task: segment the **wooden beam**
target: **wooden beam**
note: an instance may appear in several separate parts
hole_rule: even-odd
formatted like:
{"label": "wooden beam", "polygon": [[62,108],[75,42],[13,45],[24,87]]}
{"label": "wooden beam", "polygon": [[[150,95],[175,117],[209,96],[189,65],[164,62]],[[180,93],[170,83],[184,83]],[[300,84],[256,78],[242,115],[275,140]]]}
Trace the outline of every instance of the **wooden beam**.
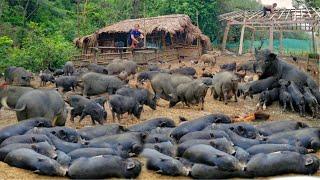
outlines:
{"label": "wooden beam", "polygon": [[[92,53],[94,53],[93,57],[95,65],[97,62],[97,51],[99,50],[95,49],[94,48],[94,52]],[[90,63],[92,63],[91,59],[90,58]]]}
{"label": "wooden beam", "polygon": [[274,32],[273,34],[274,30],[274,25],[273,23],[269,30],[269,49],[272,53],[273,49],[273,38]]}
{"label": "wooden beam", "polygon": [[[296,26],[295,24],[281,25],[282,24],[278,25],[280,24],[274,24],[276,25],[275,28],[284,28],[284,29],[289,27]],[[254,28],[268,27],[272,26],[270,25],[272,24],[268,25],[258,24],[260,25],[255,25]],[[307,24],[307,28],[308,27],[318,26],[316,24],[312,25],[313,24]],[[302,28],[306,26],[302,24],[303,25],[297,27],[300,27],[302,29],[304,29]]]}
{"label": "wooden beam", "polygon": [[246,28],[251,28],[249,29],[255,30],[255,28],[256,27],[252,26],[246,24]]}
{"label": "wooden beam", "polygon": [[249,20],[253,18],[262,13],[261,9],[260,11],[259,11],[255,13],[250,17],[247,19]]}
{"label": "wooden beam", "polygon": [[271,17],[268,19],[270,20],[274,19],[272,18],[278,13],[273,13]]}
{"label": "wooden beam", "polygon": [[239,50],[238,54],[241,55],[242,55],[243,49],[244,34],[246,25],[246,18],[244,18],[243,27],[242,25],[240,40]]}
{"label": "wooden beam", "polygon": [[[303,8],[305,9],[287,9],[275,10],[273,15],[271,15],[275,17],[278,16],[277,19],[280,19],[285,16],[282,15],[286,14],[285,19],[283,20],[288,20],[289,16],[293,19],[294,15],[296,20],[297,17],[299,12],[302,18],[304,18],[308,16],[310,17],[310,16],[314,17],[314,15],[318,15],[320,18],[320,14],[317,10],[317,9],[311,7],[312,9],[313,10],[308,9],[308,7]],[[233,20],[237,18],[242,19],[240,18],[244,18],[243,14],[246,13],[247,13],[247,20],[256,19],[261,19],[265,20],[265,18],[258,17],[258,15],[263,11],[259,10],[261,11],[239,11],[223,14],[219,16],[219,19],[222,20]],[[273,18],[274,17],[270,18],[273,19]]]}
{"label": "wooden beam", "polygon": [[[263,20],[259,21],[247,21],[246,23],[247,25],[251,25],[252,26],[261,24],[262,25],[270,25],[274,23],[281,25],[293,24],[302,23],[313,23],[317,21],[313,20],[299,20],[295,21],[291,20],[287,21],[274,21],[276,22],[270,21],[264,21],[266,20],[262,21]],[[234,25],[242,25],[245,23],[237,21],[233,21],[229,24]]]}
{"label": "wooden beam", "polygon": [[308,8],[304,3],[304,5],[307,11],[307,15],[308,14],[311,19],[312,17],[312,16],[309,9]]}
{"label": "wooden beam", "polygon": [[283,10],[279,16],[278,19],[280,19],[284,13],[285,12],[287,11],[285,10]]}
{"label": "wooden beam", "polygon": [[[281,32],[279,31],[288,32],[313,32],[310,30],[311,31],[297,30],[288,30],[284,29],[278,30],[280,29],[274,29],[274,32]],[[268,31],[269,27],[268,26],[268,30],[267,28],[261,29],[256,29],[256,32],[263,32]]]}
{"label": "wooden beam", "polygon": [[315,36],[314,29],[313,27],[312,30],[312,41],[313,53],[316,53],[316,49],[317,51],[315,42],[315,38],[314,34]]}
{"label": "wooden beam", "polygon": [[320,14],[315,8],[311,7],[312,9],[318,16],[320,19]]}
{"label": "wooden beam", "polygon": [[227,39],[228,39],[228,35],[230,28],[230,23],[228,22],[225,29],[223,38],[222,47],[222,51],[225,51],[226,47]]}

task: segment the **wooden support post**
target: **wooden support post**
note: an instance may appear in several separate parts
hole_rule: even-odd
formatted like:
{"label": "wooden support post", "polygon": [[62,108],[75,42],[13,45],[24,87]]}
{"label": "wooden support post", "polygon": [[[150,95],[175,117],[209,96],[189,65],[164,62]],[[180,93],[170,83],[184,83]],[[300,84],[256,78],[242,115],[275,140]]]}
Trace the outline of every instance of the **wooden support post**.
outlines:
{"label": "wooden support post", "polygon": [[245,30],[245,26],[246,18],[244,18],[244,23],[242,27],[241,32],[240,41],[239,50],[238,54],[241,55],[242,55],[243,49],[244,34]]}
{"label": "wooden support post", "polygon": [[[97,63],[97,51],[95,49],[93,53],[95,54],[93,54],[94,62],[96,65]],[[92,63],[91,59],[90,58],[90,63]]]}
{"label": "wooden support post", "polygon": [[316,53],[317,49],[316,50],[315,37],[314,35],[315,35],[314,31],[314,27],[312,27],[312,43],[313,53]]}
{"label": "wooden support post", "polygon": [[224,32],[223,40],[222,45],[222,51],[225,51],[226,47],[227,39],[228,39],[228,35],[230,28],[230,23],[228,22]]}
{"label": "wooden support post", "polygon": [[202,53],[201,44],[200,38],[201,37],[197,38],[197,47],[198,53],[198,57],[200,57]]}
{"label": "wooden support post", "polygon": [[281,31],[279,31],[279,51],[280,55],[283,55],[284,54],[283,39],[283,32]]}
{"label": "wooden support post", "polygon": [[144,35],[143,33],[144,39],[144,47],[142,48],[146,48],[147,46],[146,42],[147,44],[147,39],[146,26],[145,22],[146,20],[146,6],[144,1],[144,10],[143,8],[144,14],[144,22],[143,20],[144,26]]}
{"label": "wooden support post", "polygon": [[167,50],[166,42],[165,38],[166,34],[167,33],[163,32],[162,35],[161,39],[162,37],[162,43],[164,50]]}
{"label": "wooden support post", "polygon": [[[98,64],[98,57],[99,53],[98,55],[100,49],[97,47],[96,47],[92,49],[93,51],[93,62],[96,64]],[[90,63],[92,63],[91,59],[90,58]]]}
{"label": "wooden support post", "polygon": [[255,30],[252,31],[251,40],[251,53],[254,53],[254,49],[255,51],[254,47],[255,35]]}
{"label": "wooden support post", "polygon": [[272,53],[273,49],[273,40],[274,38],[273,37],[274,33],[273,35],[274,27],[274,23],[272,23],[271,27],[270,25],[269,36],[269,49]]}
{"label": "wooden support post", "polygon": [[162,35],[161,39],[162,37],[163,51],[165,59],[166,62],[167,60],[167,54],[166,50],[167,50],[165,38],[166,34],[164,31],[162,34]]}
{"label": "wooden support post", "polygon": [[[200,49],[200,42],[201,44],[200,39],[200,35],[197,39],[197,43],[198,57],[200,57],[202,53]],[[199,23],[199,12],[197,9],[196,14],[197,26],[200,30]]]}

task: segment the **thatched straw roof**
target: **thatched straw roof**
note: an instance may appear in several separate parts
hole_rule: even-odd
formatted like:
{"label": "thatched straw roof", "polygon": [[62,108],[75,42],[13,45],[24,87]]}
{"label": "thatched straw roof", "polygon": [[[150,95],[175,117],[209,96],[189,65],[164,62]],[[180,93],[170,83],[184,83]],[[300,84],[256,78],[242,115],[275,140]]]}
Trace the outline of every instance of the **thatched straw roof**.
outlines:
{"label": "thatched straw roof", "polygon": [[194,39],[200,38],[208,48],[211,46],[210,39],[206,35],[202,34],[201,30],[197,26],[193,25],[191,20],[189,16],[182,14],[173,14],[175,15],[170,15],[154,17],[149,18],[133,19],[124,20],[98,30],[94,33],[90,35],[75,39],[75,42],[78,47],[83,47],[83,43],[86,43],[91,40],[90,44],[94,44],[99,34],[104,33],[110,34],[117,33],[128,33],[133,28],[135,24],[139,24],[142,31],[147,35],[152,33],[156,31],[165,31],[163,32],[174,34],[178,32],[186,32],[186,38],[187,42],[191,43]]}

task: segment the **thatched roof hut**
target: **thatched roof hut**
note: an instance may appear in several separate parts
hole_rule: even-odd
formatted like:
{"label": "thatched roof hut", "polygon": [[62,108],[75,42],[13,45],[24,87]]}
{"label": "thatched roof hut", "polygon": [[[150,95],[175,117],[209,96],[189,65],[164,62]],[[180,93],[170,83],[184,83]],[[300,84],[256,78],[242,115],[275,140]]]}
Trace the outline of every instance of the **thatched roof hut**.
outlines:
{"label": "thatched roof hut", "polygon": [[211,43],[209,38],[201,32],[201,31],[197,26],[193,25],[191,20],[189,16],[182,14],[173,14],[175,15],[170,15],[154,17],[149,18],[133,19],[124,20],[114,24],[110,25],[98,30],[94,33],[74,40],[76,46],[80,48],[91,47],[99,44],[98,41],[101,36],[109,36],[113,34],[121,34],[129,33],[132,28],[133,28],[135,24],[139,24],[141,29],[147,36],[156,32],[161,32],[168,33],[172,35],[179,33],[185,33],[185,39],[186,43],[190,44],[196,40],[200,38],[201,43],[206,49],[211,48]]}

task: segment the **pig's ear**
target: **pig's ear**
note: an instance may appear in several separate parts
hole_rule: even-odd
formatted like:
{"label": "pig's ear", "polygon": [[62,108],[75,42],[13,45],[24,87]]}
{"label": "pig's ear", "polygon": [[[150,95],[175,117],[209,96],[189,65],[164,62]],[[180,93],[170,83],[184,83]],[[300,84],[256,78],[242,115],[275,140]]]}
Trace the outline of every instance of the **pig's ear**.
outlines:
{"label": "pig's ear", "polygon": [[212,133],[210,133],[210,137],[213,138],[215,138],[215,135]]}
{"label": "pig's ear", "polygon": [[270,53],[268,57],[270,58],[268,59],[272,61],[276,60],[277,56],[276,54],[272,53]]}
{"label": "pig's ear", "polygon": [[36,141],[35,137],[32,136],[31,138],[32,142],[36,142]]}
{"label": "pig's ear", "polygon": [[135,163],[130,161],[131,162],[128,162],[126,169],[129,170],[133,169],[135,167]]}
{"label": "pig's ear", "polygon": [[166,122],[161,122],[159,126],[160,127],[166,127],[167,123],[166,125]]}
{"label": "pig's ear", "polygon": [[37,159],[39,160],[37,161],[41,162],[45,160],[45,159],[41,157]]}
{"label": "pig's ear", "polygon": [[215,141],[213,140],[209,142],[212,147],[216,147]]}
{"label": "pig's ear", "polygon": [[152,100],[156,101],[157,100],[157,96],[155,94],[152,99]]}
{"label": "pig's ear", "polygon": [[37,122],[37,127],[44,127],[46,125],[42,122]]}
{"label": "pig's ear", "polygon": [[163,173],[163,170],[160,169],[155,172],[160,174]]}
{"label": "pig's ear", "polygon": [[222,157],[225,155],[219,154],[217,154],[216,157],[219,157],[217,158]]}
{"label": "pig's ear", "polygon": [[297,125],[300,129],[301,128],[306,127],[306,126],[307,125],[302,122],[298,122]]}
{"label": "pig's ear", "polygon": [[40,170],[37,169],[37,170],[32,171],[37,174],[40,174]]}
{"label": "pig's ear", "polygon": [[36,151],[37,149],[37,147],[34,143],[33,145],[32,143],[31,148]]}
{"label": "pig's ear", "polygon": [[106,74],[108,74],[108,70],[107,69],[103,69],[103,73]]}
{"label": "pig's ear", "polygon": [[141,137],[142,139],[146,139],[146,138],[149,134],[147,132],[143,132],[142,134],[141,132]]}
{"label": "pig's ear", "polygon": [[311,157],[308,157],[305,162],[306,167],[307,166],[313,164],[314,161],[313,160]]}
{"label": "pig's ear", "polygon": [[121,151],[123,150],[123,146],[119,143],[117,144],[117,148],[120,152]]}
{"label": "pig's ear", "polygon": [[155,150],[160,151],[160,147],[158,145],[154,145]]}
{"label": "pig's ear", "polygon": [[244,133],[245,129],[243,126],[238,126],[237,129],[239,132]]}
{"label": "pig's ear", "polygon": [[60,130],[59,132],[59,136],[60,135],[64,137],[68,136],[67,135],[67,134],[64,130]]}
{"label": "pig's ear", "polygon": [[287,88],[290,84],[291,86],[291,81],[287,81],[286,87],[287,85]]}
{"label": "pig's ear", "polygon": [[[157,137],[155,137],[155,141],[158,142],[159,142],[159,138]],[[155,144],[155,146],[156,146],[156,145]]]}
{"label": "pig's ear", "polygon": [[129,130],[124,127],[125,126],[119,125],[119,128],[120,130],[125,132]]}
{"label": "pig's ear", "polygon": [[215,122],[216,123],[222,123],[222,119],[221,118],[217,118]]}

